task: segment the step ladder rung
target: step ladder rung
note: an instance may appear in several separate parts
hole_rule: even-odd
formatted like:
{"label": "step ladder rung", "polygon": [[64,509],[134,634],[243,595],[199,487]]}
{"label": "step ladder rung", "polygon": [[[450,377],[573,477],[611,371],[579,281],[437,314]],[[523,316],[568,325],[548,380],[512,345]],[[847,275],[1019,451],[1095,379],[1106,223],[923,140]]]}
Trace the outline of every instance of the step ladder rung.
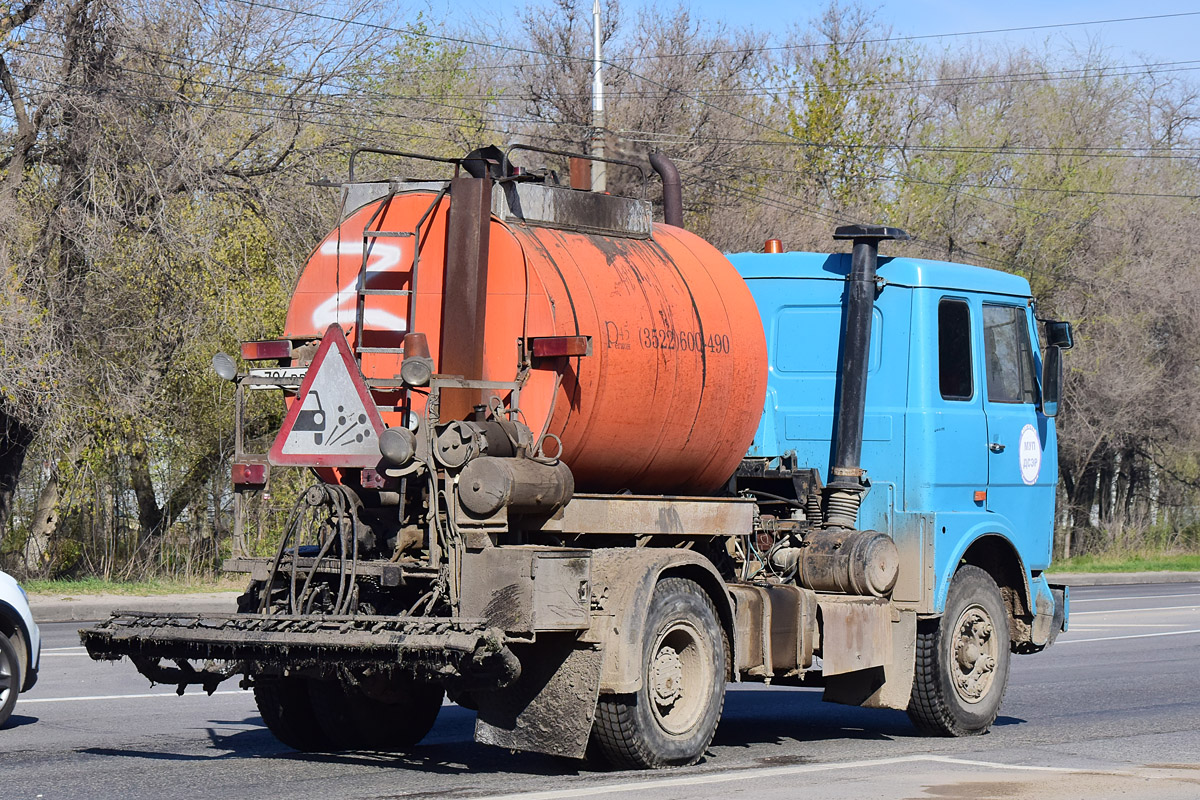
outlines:
{"label": "step ladder rung", "polygon": [[377,238],[384,237],[407,238],[413,237],[414,233],[410,231],[378,231],[364,230],[364,238]]}
{"label": "step ladder rung", "polygon": [[412,294],[412,290],[377,289],[364,288],[358,290],[358,294],[364,296],[370,295],[389,296],[407,296]]}
{"label": "step ladder rung", "polygon": [[404,354],[404,348],[387,347],[357,347],[355,352],[363,353]]}

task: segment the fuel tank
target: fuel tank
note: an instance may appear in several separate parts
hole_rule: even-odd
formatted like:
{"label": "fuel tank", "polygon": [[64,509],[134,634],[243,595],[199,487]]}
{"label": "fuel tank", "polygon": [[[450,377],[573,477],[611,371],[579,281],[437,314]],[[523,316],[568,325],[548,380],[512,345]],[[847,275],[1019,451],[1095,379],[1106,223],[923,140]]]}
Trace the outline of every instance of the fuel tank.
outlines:
{"label": "fuel tank", "polygon": [[[512,382],[519,376],[520,342],[536,337],[591,337],[588,355],[534,357],[519,393],[520,416],[536,435],[551,434],[561,442],[561,458],[571,468],[579,491],[658,493],[702,493],[717,488],[732,474],[751,442],[762,412],[767,378],[766,345],[758,311],[749,290],[729,261],[707,242],[681,228],[655,224],[642,235],[600,233],[585,226],[529,224],[492,215],[488,223],[485,303],[482,314],[482,374],[463,377]],[[443,310],[450,197],[416,189],[370,203],[352,213],[315,249],[298,281],[288,311],[285,334],[290,338],[317,337],[333,322],[354,336],[359,270],[367,253],[361,364],[365,378],[389,380],[399,374],[401,344],[406,331],[425,333],[437,371],[445,331],[464,321]],[[388,426],[403,425],[401,413],[380,409]],[[425,396],[414,391],[413,407],[422,408]],[[558,446],[550,436],[545,450],[553,456]],[[416,294],[410,320],[408,291]],[[508,392],[491,392],[510,404]]]}

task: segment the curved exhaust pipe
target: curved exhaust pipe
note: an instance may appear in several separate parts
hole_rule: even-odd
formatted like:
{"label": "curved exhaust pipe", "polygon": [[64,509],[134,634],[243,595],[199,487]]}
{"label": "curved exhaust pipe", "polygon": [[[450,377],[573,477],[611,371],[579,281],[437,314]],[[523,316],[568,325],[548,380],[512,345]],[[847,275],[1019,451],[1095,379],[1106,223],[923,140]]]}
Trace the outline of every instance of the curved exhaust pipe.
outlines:
{"label": "curved exhaust pipe", "polygon": [[671,159],[658,151],[649,154],[649,160],[652,167],[662,180],[663,188],[664,220],[666,224],[682,228],[683,224],[681,182],[678,170]]}

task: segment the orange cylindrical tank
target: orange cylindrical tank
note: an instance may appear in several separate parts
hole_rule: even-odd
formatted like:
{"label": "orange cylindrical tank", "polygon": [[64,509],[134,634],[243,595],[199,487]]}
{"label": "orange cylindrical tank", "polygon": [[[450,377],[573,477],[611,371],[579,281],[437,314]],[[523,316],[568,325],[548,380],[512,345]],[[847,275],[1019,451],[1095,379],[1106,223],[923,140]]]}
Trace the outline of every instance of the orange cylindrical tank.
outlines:
{"label": "orange cylindrical tank", "polygon": [[[520,415],[536,435],[553,434],[562,440],[562,460],[572,468],[578,490],[659,493],[702,493],[718,487],[733,473],[750,444],[762,413],[767,374],[765,338],[755,303],[734,267],[711,244],[680,228],[657,224],[650,239],[638,239],[503,222],[493,217],[490,226],[483,351],[484,375],[470,377],[512,382],[518,376],[518,342],[522,337],[590,336],[591,355],[536,359],[520,392]],[[352,335],[365,224],[380,208],[375,202],[353,213],[316,248],[299,280],[289,308],[285,333],[290,337],[318,336],[334,321]],[[406,295],[367,295],[363,337],[365,347],[399,347],[405,331],[425,332],[436,364],[440,341],[448,200],[444,197],[422,226],[416,285],[415,318],[408,324]],[[375,237],[367,240],[368,289],[410,290],[414,237]],[[436,199],[432,193],[420,191],[395,195],[372,228],[385,231],[413,231]],[[399,373],[399,355],[365,352],[361,361],[366,378],[392,378]],[[397,413],[383,413],[387,425],[403,424]]]}

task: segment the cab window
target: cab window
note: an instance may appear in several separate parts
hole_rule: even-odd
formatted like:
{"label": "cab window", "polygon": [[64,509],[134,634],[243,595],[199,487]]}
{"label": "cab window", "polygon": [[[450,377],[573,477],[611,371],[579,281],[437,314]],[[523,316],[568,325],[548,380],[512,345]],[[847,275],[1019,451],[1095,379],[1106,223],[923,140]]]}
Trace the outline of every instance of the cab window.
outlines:
{"label": "cab window", "polygon": [[941,299],[938,309],[939,384],[942,399],[959,401],[970,400],[973,395],[973,376],[971,349],[970,316],[969,306],[965,301],[954,299]]}
{"label": "cab window", "polygon": [[986,366],[987,396],[990,403],[1021,403],[1032,404],[1037,402],[1037,388],[1026,313],[1024,307],[983,304],[983,314]]}

